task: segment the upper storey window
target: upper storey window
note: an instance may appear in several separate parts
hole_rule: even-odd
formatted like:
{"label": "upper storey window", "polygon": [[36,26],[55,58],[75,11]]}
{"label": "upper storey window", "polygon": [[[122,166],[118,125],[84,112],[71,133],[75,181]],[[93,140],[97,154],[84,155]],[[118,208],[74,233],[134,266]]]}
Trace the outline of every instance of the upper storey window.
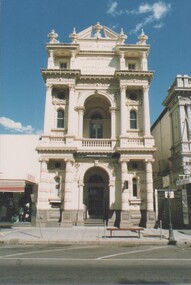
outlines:
{"label": "upper storey window", "polygon": [[130,129],[137,129],[137,112],[133,110],[130,112]]}
{"label": "upper storey window", "polygon": [[64,110],[59,109],[57,112],[57,128],[64,128]]}
{"label": "upper storey window", "polygon": [[103,138],[103,122],[102,117],[99,113],[95,113],[91,116],[90,123],[90,138]]}
{"label": "upper storey window", "polygon": [[65,62],[60,62],[60,68],[63,69],[67,69],[67,63]]}
{"label": "upper storey window", "polygon": [[134,71],[136,68],[136,64],[134,63],[130,63],[128,64],[128,68],[130,71]]}

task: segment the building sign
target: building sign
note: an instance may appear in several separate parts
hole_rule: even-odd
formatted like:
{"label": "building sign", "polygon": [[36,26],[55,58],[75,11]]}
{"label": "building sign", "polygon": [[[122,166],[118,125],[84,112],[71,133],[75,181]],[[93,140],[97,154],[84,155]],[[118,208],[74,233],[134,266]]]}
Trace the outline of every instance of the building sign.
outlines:
{"label": "building sign", "polygon": [[186,189],[182,189],[182,206],[183,218],[183,222],[185,225],[189,224],[189,220],[188,209],[187,192],[187,190]]}
{"label": "building sign", "polygon": [[117,153],[108,153],[110,154],[104,153],[77,153],[73,155],[78,158],[78,157],[89,158],[118,158],[121,156]]}

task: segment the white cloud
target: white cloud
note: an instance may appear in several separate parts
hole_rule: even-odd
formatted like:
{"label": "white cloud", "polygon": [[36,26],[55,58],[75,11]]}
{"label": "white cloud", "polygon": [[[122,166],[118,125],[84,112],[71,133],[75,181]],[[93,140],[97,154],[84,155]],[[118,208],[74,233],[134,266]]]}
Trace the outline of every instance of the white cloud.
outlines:
{"label": "white cloud", "polygon": [[171,5],[160,1],[161,2],[155,3],[154,3],[152,7],[152,11],[154,19],[159,20],[165,16],[170,10],[171,9]]}
{"label": "white cloud", "polygon": [[107,13],[114,17],[122,15],[122,14],[127,15],[133,15],[142,16],[144,17],[141,22],[139,22],[136,26],[130,33],[137,33],[140,29],[149,24],[153,23],[153,27],[158,29],[163,27],[165,25],[160,21],[168,14],[171,9],[171,4],[167,3],[163,1],[159,1],[152,4],[147,3],[142,3],[137,9],[129,10],[119,10],[118,7],[118,2],[116,1],[110,1],[108,4],[108,8]]}
{"label": "white cloud", "polygon": [[29,134],[34,132],[34,130],[31,125],[25,126],[23,126],[20,122],[16,122],[8,118],[4,117],[0,117],[0,125],[1,125],[6,129],[10,130],[11,131],[15,131],[21,133],[27,133]]}
{"label": "white cloud", "polygon": [[123,13],[123,11],[121,10],[117,10],[118,4],[116,1],[112,2],[113,1],[109,1],[108,6],[107,14],[109,14],[114,17],[117,16],[122,15]]}

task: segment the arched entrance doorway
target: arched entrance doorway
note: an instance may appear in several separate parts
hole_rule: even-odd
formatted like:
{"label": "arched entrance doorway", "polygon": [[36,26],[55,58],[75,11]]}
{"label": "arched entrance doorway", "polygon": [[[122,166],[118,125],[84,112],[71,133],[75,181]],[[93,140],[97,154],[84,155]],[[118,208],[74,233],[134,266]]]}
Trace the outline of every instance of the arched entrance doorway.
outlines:
{"label": "arched entrance doorway", "polygon": [[86,218],[95,219],[99,219],[108,220],[109,204],[109,177],[106,171],[99,167],[93,167],[87,171],[84,177],[84,203],[86,207]]}

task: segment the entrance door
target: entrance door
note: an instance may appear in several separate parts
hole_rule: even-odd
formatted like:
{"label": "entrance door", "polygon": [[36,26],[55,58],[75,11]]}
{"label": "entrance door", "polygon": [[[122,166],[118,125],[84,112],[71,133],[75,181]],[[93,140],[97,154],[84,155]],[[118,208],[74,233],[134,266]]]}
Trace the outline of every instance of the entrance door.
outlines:
{"label": "entrance door", "polygon": [[89,215],[92,218],[103,218],[104,212],[104,189],[103,187],[99,187],[93,186],[95,187],[89,187],[88,203]]}

